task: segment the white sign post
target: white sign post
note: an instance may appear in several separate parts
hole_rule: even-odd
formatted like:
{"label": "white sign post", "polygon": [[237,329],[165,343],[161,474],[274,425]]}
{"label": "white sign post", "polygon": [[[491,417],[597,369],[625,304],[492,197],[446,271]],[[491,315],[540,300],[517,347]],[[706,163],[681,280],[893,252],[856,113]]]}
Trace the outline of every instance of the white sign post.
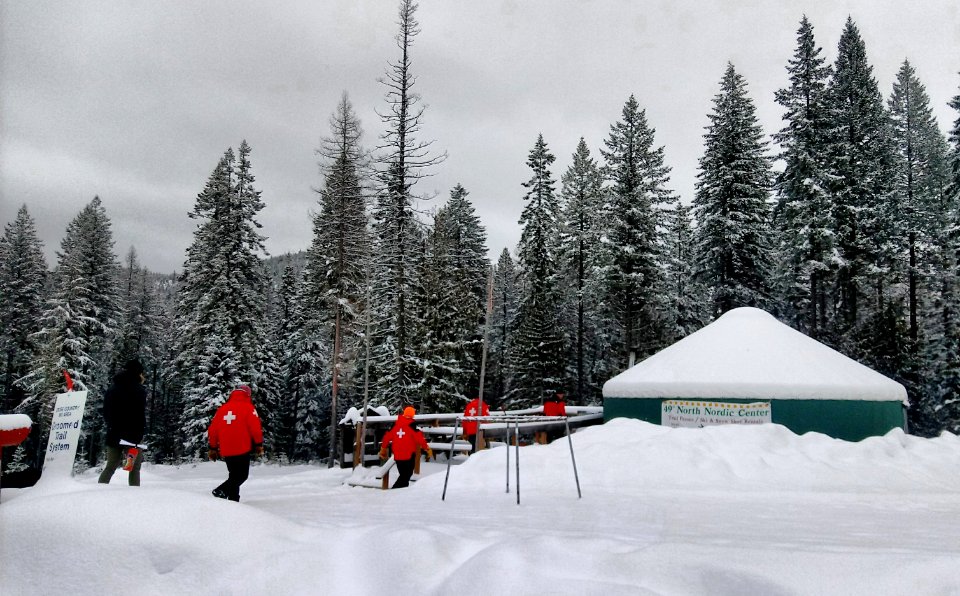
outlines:
{"label": "white sign post", "polygon": [[74,461],[81,431],[85,404],[88,392],[84,391],[57,394],[43,468],[42,478],[46,479],[51,476],[68,478],[72,475]]}
{"label": "white sign post", "polygon": [[671,400],[663,400],[661,414],[661,425],[675,428],[680,427],[701,427],[714,425],[735,424],[756,424],[771,423],[771,402],[757,402],[748,404],[701,401]]}

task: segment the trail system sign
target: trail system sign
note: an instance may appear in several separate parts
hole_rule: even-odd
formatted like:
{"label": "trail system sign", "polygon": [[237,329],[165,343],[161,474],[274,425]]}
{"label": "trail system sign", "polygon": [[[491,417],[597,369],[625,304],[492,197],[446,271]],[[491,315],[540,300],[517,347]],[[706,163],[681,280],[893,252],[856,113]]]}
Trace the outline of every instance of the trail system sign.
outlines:
{"label": "trail system sign", "polygon": [[671,427],[699,427],[729,424],[762,424],[771,422],[771,402],[759,402],[746,404],[702,401],[672,400],[664,400],[661,407],[661,425]]}
{"label": "trail system sign", "polygon": [[53,476],[68,477],[72,474],[74,461],[81,431],[85,404],[88,392],[84,391],[58,393],[53,415],[43,468],[43,478]]}

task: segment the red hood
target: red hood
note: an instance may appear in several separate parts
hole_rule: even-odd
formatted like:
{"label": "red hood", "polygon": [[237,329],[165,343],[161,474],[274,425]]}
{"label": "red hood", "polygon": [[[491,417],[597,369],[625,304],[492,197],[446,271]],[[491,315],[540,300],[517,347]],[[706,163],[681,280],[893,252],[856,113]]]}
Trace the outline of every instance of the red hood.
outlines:
{"label": "red hood", "polygon": [[240,388],[233,390],[230,394],[228,401],[252,402],[252,399],[248,387],[245,391],[244,388]]}

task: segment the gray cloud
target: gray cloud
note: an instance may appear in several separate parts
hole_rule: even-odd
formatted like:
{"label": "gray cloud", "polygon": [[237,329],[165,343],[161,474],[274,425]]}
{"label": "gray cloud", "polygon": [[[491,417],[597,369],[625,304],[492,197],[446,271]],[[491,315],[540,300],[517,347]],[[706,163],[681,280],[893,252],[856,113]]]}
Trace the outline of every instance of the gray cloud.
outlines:
{"label": "gray cloud", "polygon": [[[112,221],[119,256],[133,244],[147,267],[164,272],[180,268],[195,224],[186,216],[223,150],[245,139],[252,145],[254,173],[267,205],[260,217],[271,254],[303,249],[310,243],[310,213],[320,181],[314,153],[342,90],[348,91],[367,132],[365,144],[374,146],[382,126],[374,110],[383,107],[383,87],[376,82],[395,55],[395,3],[382,0],[265,3],[172,1],[168,2],[3,2],[0,8],[0,219],[7,223],[24,202],[37,220],[51,260],[67,224],[94,195],[100,195]],[[960,14],[955,0],[928,0],[921,4],[868,0],[789,2],[730,1],[662,2],[526,0],[522,2],[423,1],[418,15],[423,31],[412,50],[419,91],[428,105],[422,135],[450,156],[418,190],[439,195],[426,209],[441,205],[456,182],[466,186],[487,231],[492,255],[517,244],[527,153],[541,131],[558,159],[553,172],[559,180],[581,135],[595,154],[630,93],[643,105],[673,170],[673,189],[687,201],[692,197],[704,126],[726,62],[731,60],[746,78],[767,134],[782,125],[772,92],[786,84],[785,65],[793,51],[799,18],[806,12],[829,61],[848,14],[858,23],[883,94],[888,95],[900,62],[909,57],[925,85],[944,129],[957,117],[946,105],[960,84]]]}

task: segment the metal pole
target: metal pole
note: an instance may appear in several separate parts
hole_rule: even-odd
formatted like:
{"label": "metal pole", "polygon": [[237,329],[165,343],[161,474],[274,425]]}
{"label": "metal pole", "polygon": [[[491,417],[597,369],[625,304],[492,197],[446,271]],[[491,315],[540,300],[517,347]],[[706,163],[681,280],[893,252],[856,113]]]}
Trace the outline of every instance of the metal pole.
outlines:
{"label": "metal pole", "polygon": [[505,492],[509,494],[509,470],[510,458],[509,441],[510,433],[509,422],[506,425],[505,441],[506,445],[506,488]]}
{"label": "metal pole", "polygon": [[367,421],[369,401],[369,378],[370,356],[370,287],[368,282],[366,289],[366,327],[364,336],[365,350],[364,385],[364,397],[361,427],[361,440],[360,453],[359,457],[361,466],[365,467],[366,443]]}
{"label": "metal pole", "polygon": [[520,505],[520,499],[519,476],[520,471],[519,458],[519,419],[515,419],[515,424],[516,450],[516,486],[517,504]]}
{"label": "metal pole", "polygon": [[[478,394],[479,406],[479,410],[478,415],[483,416],[485,375],[488,339],[493,305],[493,267],[491,263],[488,276],[487,299],[485,318],[484,332],[482,342],[482,352]],[[477,425],[475,439],[475,451],[479,451],[481,439],[481,427],[479,421]]]}
{"label": "metal pole", "polygon": [[341,307],[339,303],[337,305],[335,321],[335,334],[333,364],[332,392],[331,397],[330,445],[330,450],[328,468],[332,468],[334,464],[334,458],[336,450],[337,410],[338,384],[339,355],[340,347],[340,335]]}
{"label": "metal pole", "polygon": [[578,498],[582,498],[577,469],[574,454],[574,450],[572,444],[572,438],[570,432],[569,421],[565,417],[565,423],[567,436],[569,445],[577,489],[578,494]]}
{"label": "metal pole", "polygon": [[455,420],[455,425],[451,443],[451,447],[448,453],[448,461],[442,496],[442,500],[445,500],[445,496],[448,482],[451,464],[457,439],[457,432],[459,428],[459,416]]}

